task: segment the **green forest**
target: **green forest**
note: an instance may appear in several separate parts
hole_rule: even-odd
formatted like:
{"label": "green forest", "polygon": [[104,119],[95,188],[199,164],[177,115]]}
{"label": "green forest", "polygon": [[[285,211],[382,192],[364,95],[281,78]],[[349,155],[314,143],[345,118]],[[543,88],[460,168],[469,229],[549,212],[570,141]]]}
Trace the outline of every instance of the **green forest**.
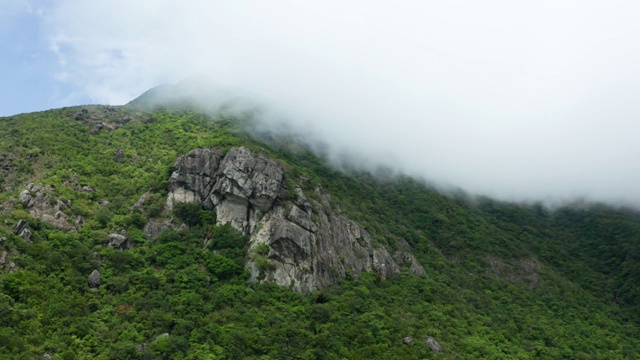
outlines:
{"label": "green forest", "polygon": [[[599,204],[577,203],[550,210],[542,204],[514,204],[457,192],[444,194],[423,181],[406,176],[336,168],[293,138],[252,131],[256,120],[249,114],[223,110],[211,115],[188,109],[148,109],[97,105],[66,108],[0,118],[0,359],[33,359],[48,354],[54,359],[631,359],[640,358],[640,212]],[[320,185],[336,205],[390,251],[399,246],[399,238],[407,241],[426,274],[414,277],[406,268],[395,278],[383,279],[372,273],[349,277],[337,285],[305,295],[271,283],[248,282],[247,258],[265,255],[247,251],[248,238],[228,225],[216,225],[215,216],[198,202],[166,209],[167,184],[177,157],[195,148],[229,149],[241,145],[281,163],[288,182],[304,177],[309,190]],[[28,188],[47,188],[49,204],[60,209],[54,218],[72,222],[77,230],[67,230],[32,215],[20,195]],[[142,229],[151,219],[172,219],[183,224],[186,231],[167,230],[150,240]],[[126,234],[127,246],[121,249],[108,244],[112,233]],[[31,238],[14,232],[22,220],[31,231]],[[87,278],[97,269],[101,280],[92,287]],[[435,340],[441,347],[436,351],[427,339]],[[143,207],[135,204],[147,192]]]}

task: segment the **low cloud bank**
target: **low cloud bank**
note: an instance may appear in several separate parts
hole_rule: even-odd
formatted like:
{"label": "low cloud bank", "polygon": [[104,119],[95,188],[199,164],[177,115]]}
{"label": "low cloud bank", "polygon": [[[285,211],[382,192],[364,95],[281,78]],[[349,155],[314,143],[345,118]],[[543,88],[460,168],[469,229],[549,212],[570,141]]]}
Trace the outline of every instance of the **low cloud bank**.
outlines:
{"label": "low cloud bank", "polygon": [[61,0],[41,8],[43,28],[58,59],[56,78],[75,88],[78,102],[125,103],[157,83],[174,82],[200,72],[226,88],[265,104],[271,117],[287,119],[327,144],[330,153],[350,152],[362,155],[369,164],[385,164],[436,183],[507,200],[569,201],[578,198],[640,206],[640,101],[640,26],[640,5],[626,1],[566,1],[542,1],[526,4],[504,1],[428,3],[419,1],[343,2],[236,1],[230,2],[147,0],[117,0],[103,1]]}

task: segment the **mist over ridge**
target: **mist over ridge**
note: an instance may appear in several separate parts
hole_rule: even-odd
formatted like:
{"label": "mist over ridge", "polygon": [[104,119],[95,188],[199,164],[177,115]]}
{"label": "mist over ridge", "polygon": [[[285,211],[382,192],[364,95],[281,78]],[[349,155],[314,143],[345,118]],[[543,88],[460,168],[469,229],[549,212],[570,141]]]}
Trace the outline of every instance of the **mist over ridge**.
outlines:
{"label": "mist over ridge", "polygon": [[63,0],[43,6],[43,31],[49,36],[51,49],[60,59],[54,77],[77,90],[67,99],[68,103],[89,102],[123,104],[158,83],[174,83],[195,73],[204,74],[225,89],[258,102],[269,125],[285,119],[293,129],[321,140],[330,155],[356,154],[369,164],[382,164],[445,187],[459,187],[469,192],[514,201],[566,202],[578,198],[637,207],[640,202],[640,142],[640,106],[637,101],[640,89],[640,29],[637,25],[640,6],[627,1],[597,2],[539,2],[525,5],[496,0],[480,3],[465,1],[430,5],[415,1],[393,2],[324,2],[320,4],[241,1],[230,3],[189,0],[178,5],[170,1],[98,1]]}
{"label": "mist over ridge", "polygon": [[284,110],[279,111],[245,91],[225,87],[204,75],[198,75],[181,80],[175,84],[165,84],[152,88],[130,102],[126,105],[143,110],[153,110],[170,108],[200,111],[213,117],[217,116],[221,111],[238,119],[249,120],[247,129],[257,140],[274,141],[293,141],[328,161],[336,168],[345,171],[369,172],[373,175],[388,179],[398,176],[409,176],[452,196],[464,195],[468,200],[473,201],[488,197],[504,201],[517,202],[525,204],[542,204],[551,209],[566,206],[577,208],[597,206],[597,202],[604,202],[610,205],[637,208],[633,202],[622,200],[599,199],[585,194],[576,193],[563,196],[550,196],[544,197],[511,195],[506,197],[499,193],[485,193],[474,191],[443,179],[436,179],[416,169],[415,165],[406,162],[414,157],[403,158],[391,149],[384,146],[380,148],[361,146],[348,141],[340,143],[330,137],[330,132],[313,122],[293,118]]}

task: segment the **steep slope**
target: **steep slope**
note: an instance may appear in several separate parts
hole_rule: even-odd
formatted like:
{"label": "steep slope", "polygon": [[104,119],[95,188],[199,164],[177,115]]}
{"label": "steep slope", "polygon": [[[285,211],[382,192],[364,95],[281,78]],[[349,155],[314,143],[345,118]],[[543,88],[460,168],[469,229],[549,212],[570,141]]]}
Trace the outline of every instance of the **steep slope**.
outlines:
{"label": "steep slope", "polygon": [[167,203],[171,209],[177,203],[203,203],[204,208],[215,212],[218,225],[229,224],[250,238],[249,253],[256,253],[262,244],[267,246],[266,255],[268,263],[262,265],[256,256],[249,258],[247,265],[251,272],[250,279],[254,281],[270,281],[282,286],[291,286],[295,291],[309,292],[336,284],[349,273],[356,277],[366,271],[374,271],[384,279],[400,274],[400,264],[406,263],[414,275],[424,275],[424,269],[412,255],[405,251],[397,251],[394,260],[383,245],[374,246],[372,237],[355,222],[344,216],[334,214],[328,195],[316,186],[315,193],[320,200],[308,200],[300,186],[295,184],[293,189],[286,189],[284,185],[284,170],[278,162],[254,154],[244,147],[230,149],[224,156],[219,149],[196,149],[179,158],[174,165],[176,169],[169,180],[169,191]]}
{"label": "steep slope", "polygon": [[635,358],[640,352],[638,294],[640,279],[637,262],[640,221],[637,212],[590,205],[549,212],[540,206],[523,206],[458,195],[448,197],[411,178],[379,178],[363,172],[339,172],[292,140],[276,136],[262,136],[260,143],[244,130],[253,120],[222,111],[210,117],[184,108],[175,111],[98,106],[87,106],[0,118],[0,358],[32,358],[50,354],[55,358],[307,358],[311,359],[514,358]]}

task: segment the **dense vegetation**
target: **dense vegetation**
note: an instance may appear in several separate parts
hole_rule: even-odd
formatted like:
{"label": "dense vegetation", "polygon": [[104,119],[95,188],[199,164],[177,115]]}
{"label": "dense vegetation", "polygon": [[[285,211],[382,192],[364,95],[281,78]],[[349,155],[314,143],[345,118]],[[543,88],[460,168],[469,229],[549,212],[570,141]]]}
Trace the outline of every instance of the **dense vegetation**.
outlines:
{"label": "dense vegetation", "polygon": [[[0,119],[0,235],[6,238],[0,249],[7,257],[0,269],[0,359],[29,359],[49,352],[56,359],[422,359],[512,359],[632,359],[640,356],[640,215],[635,211],[583,204],[550,211],[539,205],[517,205],[459,194],[446,196],[413,179],[404,177],[375,177],[366,172],[339,172],[289,139],[264,135],[259,142],[242,130],[252,121],[222,112],[213,117],[186,111],[139,112],[128,108],[91,106],[20,115]],[[400,246],[396,240],[405,238],[428,273],[422,278],[405,273],[386,281],[370,274],[344,282],[332,288],[305,295],[275,285],[248,283],[243,263],[247,255],[245,237],[228,226],[215,226],[214,215],[196,206],[179,206],[171,213],[163,212],[167,181],[176,157],[196,147],[218,147],[225,149],[242,145],[281,161],[288,179],[307,178],[306,187],[322,186],[341,210],[368,230],[376,240],[392,248]],[[30,216],[17,197],[29,182],[53,185],[57,197],[71,203],[64,213],[85,219],[78,232],[63,231]],[[185,232],[165,231],[157,240],[146,240],[142,228],[150,218],[175,216],[190,228]],[[125,233],[133,245],[124,251],[107,246],[109,233]],[[20,219],[26,219],[35,236],[30,242],[12,233]],[[103,284],[96,290],[88,288],[87,275],[99,268]],[[442,354],[433,353],[424,340],[433,336],[445,348]],[[131,208],[147,190],[152,194],[142,210]],[[403,344],[404,336],[416,339],[413,345]],[[99,124],[119,124],[114,131]]]}

